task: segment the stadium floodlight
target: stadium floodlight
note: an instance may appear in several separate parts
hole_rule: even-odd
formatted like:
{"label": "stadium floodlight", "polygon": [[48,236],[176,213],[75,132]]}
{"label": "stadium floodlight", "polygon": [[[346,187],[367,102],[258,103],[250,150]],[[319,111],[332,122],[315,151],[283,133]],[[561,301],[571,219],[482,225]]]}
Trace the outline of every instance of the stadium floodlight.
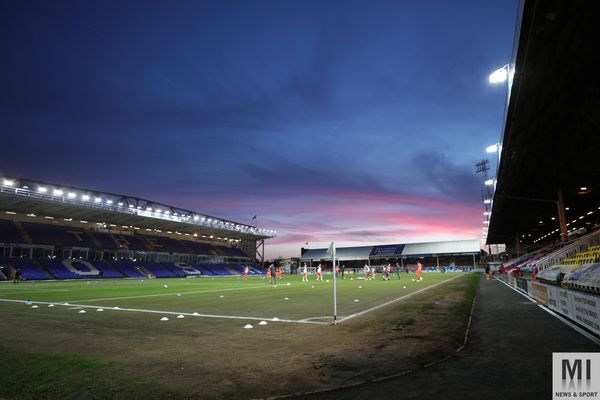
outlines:
{"label": "stadium floodlight", "polygon": [[491,185],[495,184],[494,183],[494,180],[493,179],[489,179],[485,181],[484,184],[488,186]]}
{"label": "stadium floodlight", "polygon": [[502,83],[507,81],[509,77],[510,67],[507,63],[506,65],[496,70],[489,75],[489,83],[493,84]]}
{"label": "stadium floodlight", "polygon": [[152,209],[151,207],[147,207],[146,210],[146,211],[150,211],[151,213]]}
{"label": "stadium floodlight", "polygon": [[170,211],[169,210],[165,210],[165,212],[163,212],[167,215],[170,215]]}
{"label": "stadium floodlight", "polygon": [[95,197],[94,202],[96,203],[100,203],[102,202],[102,198],[98,197]]}
{"label": "stadium floodlight", "polygon": [[491,199],[485,199],[484,202],[484,204],[491,204]]}
{"label": "stadium floodlight", "polygon": [[71,199],[76,197],[77,196],[76,193],[72,192],[69,192],[67,195],[68,198],[72,198]]}
{"label": "stadium floodlight", "polygon": [[61,196],[63,195],[63,191],[59,189],[54,189],[53,191],[53,195],[56,196]]}
{"label": "stadium floodlight", "polygon": [[483,215],[491,215],[491,212],[490,211],[487,211],[483,212]]}
{"label": "stadium floodlight", "polygon": [[200,218],[196,215],[194,215],[193,219],[194,221],[198,221],[199,219]]}
{"label": "stadium floodlight", "polygon": [[594,211],[591,211],[586,214],[589,215],[590,215],[594,213]]}
{"label": "stadium floodlight", "polygon": [[580,187],[580,190],[583,191],[587,191],[587,187]]}
{"label": "stadium floodlight", "polygon": [[89,201],[90,197],[89,195],[85,195],[85,194],[81,196],[82,200],[85,201]]}
{"label": "stadium floodlight", "polygon": [[489,221],[485,220],[482,222],[485,224],[489,224]]}
{"label": "stadium floodlight", "polygon": [[497,143],[487,147],[486,150],[487,153],[494,153],[498,151],[499,149],[499,144]]}
{"label": "stadium floodlight", "polygon": [[8,186],[14,186],[14,180],[7,179],[3,179],[3,185]]}
{"label": "stadium floodlight", "polygon": [[123,206],[123,204],[124,203],[120,202],[119,201],[118,206]]}
{"label": "stadium floodlight", "polygon": [[113,201],[112,200],[108,200],[105,202],[109,205],[113,204]]}
{"label": "stadium floodlight", "polygon": [[128,208],[133,208],[134,207],[133,204],[128,204]]}

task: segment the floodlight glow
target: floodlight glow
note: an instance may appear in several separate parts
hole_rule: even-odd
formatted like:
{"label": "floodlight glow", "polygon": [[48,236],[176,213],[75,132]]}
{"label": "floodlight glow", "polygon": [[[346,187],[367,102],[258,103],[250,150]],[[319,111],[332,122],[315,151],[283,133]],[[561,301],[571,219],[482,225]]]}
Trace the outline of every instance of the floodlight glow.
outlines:
{"label": "floodlight glow", "polygon": [[63,191],[59,189],[54,189],[53,191],[53,195],[56,196],[61,196],[63,195]]}
{"label": "floodlight glow", "polygon": [[131,204],[128,205],[129,208],[133,208],[134,206]]}
{"label": "floodlight glow", "polygon": [[96,197],[94,200],[95,203],[101,203],[102,201],[103,200],[99,197]]}
{"label": "floodlight glow", "polygon": [[586,191],[587,189],[587,187],[580,187],[581,192],[582,191]]}
{"label": "floodlight glow", "polygon": [[112,200],[107,200],[106,203],[110,205],[114,203],[113,202]]}
{"label": "floodlight glow", "polygon": [[505,65],[505,66],[496,70],[489,75],[489,83],[493,84],[502,83],[508,80],[509,69],[508,65]]}
{"label": "floodlight glow", "polygon": [[499,147],[498,143],[493,145],[489,146],[486,148],[486,152],[489,153],[494,153],[498,151]]}
{"label": "floodlight glow", "polygon": [[595,212],[591,211],[586,214],[589,215],[590,215],[594,213]]}
{"label": "floodlight glow", "polygon": [[199,218],[196,214],[193,218],[195,222],[196,221],[200,219]]}
{"label": "floodlight glow", "polygon": [[146,210],[147,211],[152,211],[152,208],[151,207],[147,207]]}
{"label": "floodlight glow", "polygon": [[14,181],[13,180],[5,179],[3,181],[3,185],[8,186],[12,186],[14,185]]}
{"label": "floodlight glow", "polygon": [[118,206],[123,206],[123,204],[124,203],[120,202],[119,201]]}
{"label": "floodlight glow", "polygon": [[489,199],[485,199],[484,202],[484,204],[490,204],[491,202],[491,200]]}
{"label": "floodlight glow", "polygon": [[492,185],[494,184],[494,180],[492,179],[488,179],[490,180],[486,180],[484,183],[484,184],[490,186],[488,185]]}
{"label": "floodlight glow", "polygon": [[81,197],[83,201],[88,201],[90,198],[90,196],[88,195],[82,195]]}
{"label": "floodlight glow", "polygon": [[76,193],[70,192],[67,195],[68,198],[75,198],[77,196]]}
{"label": "floodlight glow", "polygon": [[485,224],[489,224],[489,221],[484,220],[483,223]]}
{"label": "floodlight glow", "polygon": [[171,214],[170,213],[169,209],[168,211],[167,209],[164,213],[167,215]]}

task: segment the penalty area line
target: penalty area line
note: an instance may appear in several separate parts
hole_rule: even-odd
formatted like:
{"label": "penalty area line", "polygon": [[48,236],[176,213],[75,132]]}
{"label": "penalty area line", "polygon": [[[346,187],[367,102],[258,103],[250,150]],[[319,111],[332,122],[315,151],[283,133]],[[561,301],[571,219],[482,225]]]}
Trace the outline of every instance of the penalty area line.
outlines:
{"label": "penalty area line", "polygon": [[338,320],[338,324],[348,320],[371,312],[384,307],[417,294],[430,289],[458,278],[466,275],[461,274],[451,278],[445,280],[424,288],[408,294],[389,301],[370,308],[366,310],[347,316]]}
{"label": "penalty area line", "polygon": [[[144,313],[167,315],[181,315],[193,317],[198,317],[220,319],[229,319],[242,320],[263,321],[289,323],[321,325],[330,325],[330,323],[326,322],[303,320],[281,319],[277,319],[266,317],[238,316],[210,314],[203,314],[195,312],[181,312],[143,309],[127,308],[104,306],[87,305],[70,303],[58,302],[31,301],[31,304],[38,304],[47,305],[52,304],[56,306],[60,306],[73,307],[71,309],[102,309],[106,311],[118,311]],[[21,304],[26,303],[22,300],[6,299],[0,299],[0,302],[19,303]]]}

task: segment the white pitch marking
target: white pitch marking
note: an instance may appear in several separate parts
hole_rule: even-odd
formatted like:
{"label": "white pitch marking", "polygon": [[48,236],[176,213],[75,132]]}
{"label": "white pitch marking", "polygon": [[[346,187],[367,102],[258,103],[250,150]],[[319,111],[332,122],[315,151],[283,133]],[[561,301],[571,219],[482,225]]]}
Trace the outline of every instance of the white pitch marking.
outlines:
{"label": "white pitch marking", "polygon": [[[154,294],[133,296],[115,297],[110,298],[106,298],[88,299],[74,300],[74,302],[91,302],[113,300],[122,300],[140,298],[156,297],[167,296],[172,296],[172,293],[162,293],[160,294]],[[217,289],[213,289],[193,291],[187,291],[181,293],[185,294],[208,293],[225,291],[242,290],[260,288],[265,287],[261,285],[259,286],[252,286],[235,288]]]}
{"label": "white pitch marking", "polygon": [[[101,308],[110,309],[114,311],[135,312],[156,314],[179,315],[199,317],[209,318],[224,319],[247,320],[258,320],[256,321],[268,320],[289,323],[309,324],[328,325],[328,323],[299,320],[271,318],[246,316],[219,315],[215,314],[201,314],[196,312],[190,313],[159,310],[138,309],[128,308],[112,308],[105,306],[100,306],[76,304],[70,304],[70,306],[74,306],[80,308],[97,309]],[[4,299],[0,299],[0,302],[23,303],[23,300]],[[49,302],[37,301],[33,301],[32,304],[50,304]]]}
{"label": "white pitch marking", "polygon": [[368,313],[383,307],[387,306],[396,302],[412,296],[424,291],[428,290],[432,288],[458,278],[462,276],[467,276],[462,274],[445,280],[411,293],[397,298],[381,304],[370,308],[366,310],[339,319],[337,323],[340,323],[348,320]]}

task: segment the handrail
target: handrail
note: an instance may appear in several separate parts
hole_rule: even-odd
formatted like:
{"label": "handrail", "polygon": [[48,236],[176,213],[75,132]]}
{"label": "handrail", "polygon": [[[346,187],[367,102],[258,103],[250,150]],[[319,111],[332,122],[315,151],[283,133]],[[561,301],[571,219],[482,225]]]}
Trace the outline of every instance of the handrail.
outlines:
{"label": "handrail", "polygon": [[565,259],[573,256],[581,252],[585,251],[590,247],[600,244],[600,229],[597,230],[586,235],[572,243],[542,258],[533,265],[533,266],[538,268],[539,271],[546,269],[554,265],[559,264]]}

